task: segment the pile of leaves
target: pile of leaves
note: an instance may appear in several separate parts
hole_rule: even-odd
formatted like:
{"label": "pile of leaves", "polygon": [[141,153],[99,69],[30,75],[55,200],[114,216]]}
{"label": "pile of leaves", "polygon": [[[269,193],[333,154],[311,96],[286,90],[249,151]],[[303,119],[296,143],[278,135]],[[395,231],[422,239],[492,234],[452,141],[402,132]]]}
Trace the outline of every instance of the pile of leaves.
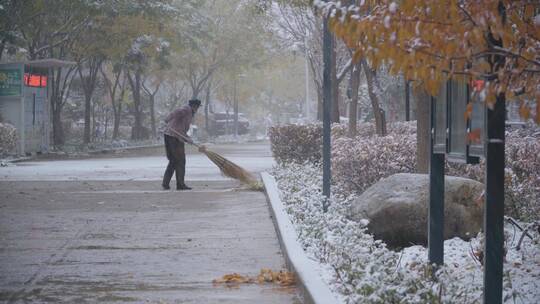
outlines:
{"label": "pile of leaves", "polygon": [[260,284],[271,283],[277,284],[281,286],[292,286],[296,284],[295,274],[291,272],[281,270],[276,272],[271,270],[272,269],[262,268],[258,276],[254,278],[252,277],[241,275],[237,273],[227,274],[218,279],[213,280],[213,284],[224,284],[230,287],[235,287],[241,284],[251,284],[256,283]]}
{"label": "pile of leaves", "polygon": [[14,153],[16,148],[17,142],[17,132],[16,128],[12,125],[8,123],[4,123],[0,122],[0,156]]}

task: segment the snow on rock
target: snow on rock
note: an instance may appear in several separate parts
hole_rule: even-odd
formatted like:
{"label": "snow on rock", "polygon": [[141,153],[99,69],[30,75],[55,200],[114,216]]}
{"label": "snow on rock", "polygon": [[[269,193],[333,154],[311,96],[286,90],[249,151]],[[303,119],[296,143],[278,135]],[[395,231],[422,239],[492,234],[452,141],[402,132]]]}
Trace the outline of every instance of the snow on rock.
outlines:
{"label": "snow on rock", "polygon": [[[365,218],[371,220],[368,229],[377,239],[383,239],[388,245],[402,247],[411,244],[427,244],[427,222],[429,198],[429,176],[425,174],[398,173],[380,180],[365,191],[352,203],[350,218],[359,221]],[[466,178],[447,176],[445,180],[445,200],[444,204],[445,214],[445,240],[456,236],[469,240],[468,234],[476,235],[481,229],[483,221],[483,204],[476,203],[485,188],[482,183]]]}
{"label": "snow on rock", "polygon": [[[427,262],[427,249],[421,246],[408,247],[398,252],[390,250],[383,242],[376,240],[367,232],[363,221],[362,226],[350,220],[347,213],[355,197],[343,197],[337,185],[332,188],[333,195],[328,202],[329,206],[326,214],[322,211],[325,200],[321,193],[322,185],[321,168],[308,165],[290,165],[274,168],[273,172],[281,192],[281,198],[297,232],[299,241],[306,252],[310,257],[321,264],[321,268],[327,272],[321,275],[344,303],[482,303],[483,273],[482,267],[476,255],[482,250],[482,239],[480,235],[467,242],[457,238],[445,241],[445,265],[436,272],[434,281],[431,274],[433,270]],[[537,231],[532,232],[534,240],[526,238],[520,251],[515,247],[521,233],[506,225],[505,230],[507,252],[504,267],[503,297],[506,303],[537,303],[540,298],[540,237]]]}

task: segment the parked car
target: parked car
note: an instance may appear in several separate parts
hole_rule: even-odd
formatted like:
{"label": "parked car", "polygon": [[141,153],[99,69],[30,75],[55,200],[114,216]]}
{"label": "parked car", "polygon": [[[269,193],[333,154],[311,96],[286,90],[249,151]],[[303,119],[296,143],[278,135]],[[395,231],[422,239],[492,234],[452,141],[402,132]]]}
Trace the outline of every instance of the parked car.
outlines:
{"label": "parked car", "polygon": [[[209,113],[209,127],[211,135],[217,136],[221,135],[230,134],[234,134],[234,113],[221,112]],[[250,124],[248,119],[244,115],[243,113],[238,113],[238,134],[240,135],[249,133],[249,128]]]}

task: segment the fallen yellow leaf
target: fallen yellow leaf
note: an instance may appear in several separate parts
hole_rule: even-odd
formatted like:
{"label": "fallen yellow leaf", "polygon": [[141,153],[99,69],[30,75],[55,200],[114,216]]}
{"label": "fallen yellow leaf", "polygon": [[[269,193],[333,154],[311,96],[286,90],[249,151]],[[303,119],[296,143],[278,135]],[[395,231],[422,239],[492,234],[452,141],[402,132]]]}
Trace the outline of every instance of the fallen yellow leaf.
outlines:
{"label": "fallen yellow leaf", "polygon": [[237,273],[227,274],[218,279],[213,280],[213,284],[225,284],[229,286],[235,286],[240,284],[244,284],[259,283],[257,284],[273,283],[278,284],[282,286],[291,286],[296,284],[295,274],[291,272],[285,271],[281,271],[275,272],[267,268],[263,268],[260,272],[256,279],[248,276],[244,276]]}

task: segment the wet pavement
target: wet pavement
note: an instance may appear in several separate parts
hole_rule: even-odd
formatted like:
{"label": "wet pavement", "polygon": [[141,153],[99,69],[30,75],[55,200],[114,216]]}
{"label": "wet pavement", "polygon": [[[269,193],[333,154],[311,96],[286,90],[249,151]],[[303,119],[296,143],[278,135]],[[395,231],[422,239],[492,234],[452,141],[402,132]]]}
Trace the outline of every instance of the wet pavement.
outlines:
{"label": "wet pavement", "polygon": [[[19,163],[14,166],[0,167],[0,180],[21,180],[28,181],[57,180],[61,181],[82,180],[160,180],[167,163],[163,148],[153,148],[138,152],[144,156],[133,155],[132,151],[124,155],[97,155],[93,158],[85,159],[74,159],[47,161],[31,161]],[[272,167],[274,163],[268,143],[243,143],[245,144],[210,145],[209,150],[219,153],[239,165],[253,172],[260,172]],[[219,169],[204,155],[197,152],[192,146],[186,146],[187,171],[186,178],[191,181],[229,180],[220,174]]]}
{"label": "wet pavement", "polygon": [[[157,156],[131,157],[130,164],[120,169],[123,158],[112,159],[43,162],[23,163],[19,166],[0,168],[0,276],[0,303],[34,302],[193,303],[300,303],[296,288],[254,284],[229,287],[212,284],[212,280],[233,272],[256,277],[261,268],[284,269],[284,261],[263,192],[240,190],[237,182],[223,179],[218,172],[212,173],[211,163],[200,169],[192,167],[198,155],[188,155],[188,181],[195,189],[189,192],[163,191],[158,188],[165,160]],[[251,156],[259,156],[260,162],[249,160],[241,165],[255,172],[272,164],[267,145],[249,146]],[[224,153],[226,157],[242,159],[242,147],[235,147]],[[60,167],[70,173],[62,177]],[[102,168],[103,163],[109,164],[115,168]],[[145,166],[156,162],[156,169]]]}

